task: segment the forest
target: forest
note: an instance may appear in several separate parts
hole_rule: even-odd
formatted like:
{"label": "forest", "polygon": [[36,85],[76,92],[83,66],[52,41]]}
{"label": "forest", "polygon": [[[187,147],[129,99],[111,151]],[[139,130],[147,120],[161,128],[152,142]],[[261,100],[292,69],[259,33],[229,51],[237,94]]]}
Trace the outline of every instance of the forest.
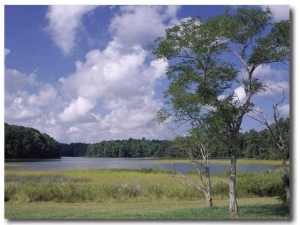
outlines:
{"label": "forest", "polygon": [[47,134],[41,133],[37,130],[33,128],[23,127],[25,126],[10,125],[5,122],[5,159],[39,159],[60,158],[60,147],[59,143]]}
{"label": "forest", "polygon": [[[188,155],[177,147],[172,140],[146,140],[145,138],[139,139],[118,140],[102,141],[98,143],[60,143],[48,135],[40,133],[37,129],[20,126],[5,124],[5,159],[26,159],[72,157],[114,157],[141,158],[145,157],[166,158],[183,158]],[[240,132],[238,138],[238,158],[280,159],[280,154],[274,143],[270,133],[268,129],[257,131],[253,129],[243,133]],[[286,141],[285,158],[289,159],[290,122],[289,117],[280,121]],[[227,149],[213,149],[210,154],[210,158],[229,158]],[[274,128],[273,124],[270,128]]]}

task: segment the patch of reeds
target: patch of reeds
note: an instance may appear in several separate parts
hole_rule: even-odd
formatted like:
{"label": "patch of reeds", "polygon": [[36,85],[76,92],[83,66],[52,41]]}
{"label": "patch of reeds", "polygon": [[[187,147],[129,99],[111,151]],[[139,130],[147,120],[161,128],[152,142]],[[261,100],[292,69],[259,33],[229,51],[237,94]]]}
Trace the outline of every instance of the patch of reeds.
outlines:
{"label": "patch of reeds", "polygon": [[[205,198],[202,192],[193,187],[186,182],[177,174],[156,169],[143,168],[139,170],[94,170],[48,171],[7,171],[5,174],[5,201],[34,202],[65,202],[69,203],[80,202],[128,202],[151,201],[160,201],[204,200]],[[267,171],[259,173],[249,172],[237,172],[237,194],[238,198],[249,197],[269,197],[282,195],[284,191],[281,178],[282,174],[280,169],[275,171]],[[211,177],[212,183],[212,192],[213,198],[220,199],[228,198],[229,182],[229,171]],[[195,182],[199,182],[199,177],[193,174],[189,174],[188,177]]]}

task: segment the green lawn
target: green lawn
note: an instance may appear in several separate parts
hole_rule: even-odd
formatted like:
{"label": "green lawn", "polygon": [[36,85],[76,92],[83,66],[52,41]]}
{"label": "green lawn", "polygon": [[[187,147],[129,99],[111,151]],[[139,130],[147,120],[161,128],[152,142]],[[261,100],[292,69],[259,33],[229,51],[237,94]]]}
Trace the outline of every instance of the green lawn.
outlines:
{"label": "green lawn", "polygon": [[160,202],[118,203],[59,203],[49,202],[27,203],[5,203],[5,218],[13,220],[40,219],[83,219],[87,220],[92,219],[115,219],[128,220],[126,219],[149,220],[209,220],[240,219],[263,220],[268,219],[285,220],[289,220],[289,212],[288,208],[283,206],[276,198],[250,198],[246,199],[239,199],[239,215],[232,217],[228,215],[228,200],[216,200],[214,209],[207,209],[205,201],[192,201],[166,202],[164,201]]}

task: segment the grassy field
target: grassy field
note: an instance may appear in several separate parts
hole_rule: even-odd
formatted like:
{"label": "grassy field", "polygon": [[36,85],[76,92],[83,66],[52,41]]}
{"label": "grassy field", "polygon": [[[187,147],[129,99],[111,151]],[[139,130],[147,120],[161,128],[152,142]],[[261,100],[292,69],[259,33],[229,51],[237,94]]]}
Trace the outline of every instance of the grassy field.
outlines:
{"label": "grassy field", "polygon": [[[117,170],[99,169],[55,171],[25,171],[5,170],[5,219],[12,219],[226,219],[231,218],[228,214],[228,193],[229,171],[211,176],[213,200],[215,207],[212,211],[207,208],[203,193],[192,187],[178,175],[172,172],[166,172],[156,168],[145,168],[138,170]],[[289,209],[284,207],[279,199],[284,193],[281,180],[282,170],[258,172],[237,172],[237,191],[240,214],[235,219],[289,219]],[[187,175],[193,182],[200,182],[197,175],[191,173]]]}
{"label": "grassy field", "polygon": [[94,219],[117,219],[126,220],[130,219],[145,220],[215,220],[240,219],[263,220],[270,219],[289,220],[289,212],[288,208],[284,206],[275,198],[251,198],[247,199],[239,199],[239,214],[233,217],[228,214],[228,200],[219,200],[215,201],[216,206],[212,210],[207,208],[205,201],[201,201],[157,202],[121,203],[64,203],[44,202],[25,204],[27,203],[5,203],[5,218],[14,220],[15,219],[21,220],[28,219],[83,219],[87,220]]}

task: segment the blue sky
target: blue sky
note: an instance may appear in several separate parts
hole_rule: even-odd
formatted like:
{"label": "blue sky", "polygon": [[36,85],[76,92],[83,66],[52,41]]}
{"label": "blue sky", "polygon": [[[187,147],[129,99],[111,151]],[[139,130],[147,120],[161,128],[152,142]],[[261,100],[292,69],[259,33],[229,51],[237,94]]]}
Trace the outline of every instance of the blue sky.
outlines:
{"label": "blue sky", "polygon": [[[157,61],[148,54],[147,46],[156,38],[163,35],[165,29],[187,18],[200,15],[204,18],[215,16],[223,12],[225,7],[220,5],[204,6],[199,5],[191,6],[177,6],[173,5],[161,6],[104,6],[86,6],[82,5],[50,6],[15,5],[4,7],[4,14],[5,27],[4,31],[5,63],[5,99],[4,119],[6,123],[33,127],[48,134],[63,143],[80,142],[92,143],[109,140],[146,137],[148,139],[170,139],[174,135],[166,124],[157,124],[147,125],[163,105],[162,93],[167,87],[167,80],[165,74],[167,62]],[[281,97],[278,86],[284,87],[287,91],[287,97],[280,109],[281,114],[289,117],[289,67],[282,65],[276,64],[262,65],[257,69],[256,76],[264,80],[273,91],[269,90],[262,95],[257,96],[254,101],[259,109],[269,112],[269,106],[273,105],[273,100]],[[275,22],[284,19],[289,19],[289,8],[285,6],[271,6]],[[243,131],[253,128],[258,130],[263,128],[251,119],[246,117],[243,126]],[[243,100],[243,91],[240,87],[236,87],[235,92]]]}

